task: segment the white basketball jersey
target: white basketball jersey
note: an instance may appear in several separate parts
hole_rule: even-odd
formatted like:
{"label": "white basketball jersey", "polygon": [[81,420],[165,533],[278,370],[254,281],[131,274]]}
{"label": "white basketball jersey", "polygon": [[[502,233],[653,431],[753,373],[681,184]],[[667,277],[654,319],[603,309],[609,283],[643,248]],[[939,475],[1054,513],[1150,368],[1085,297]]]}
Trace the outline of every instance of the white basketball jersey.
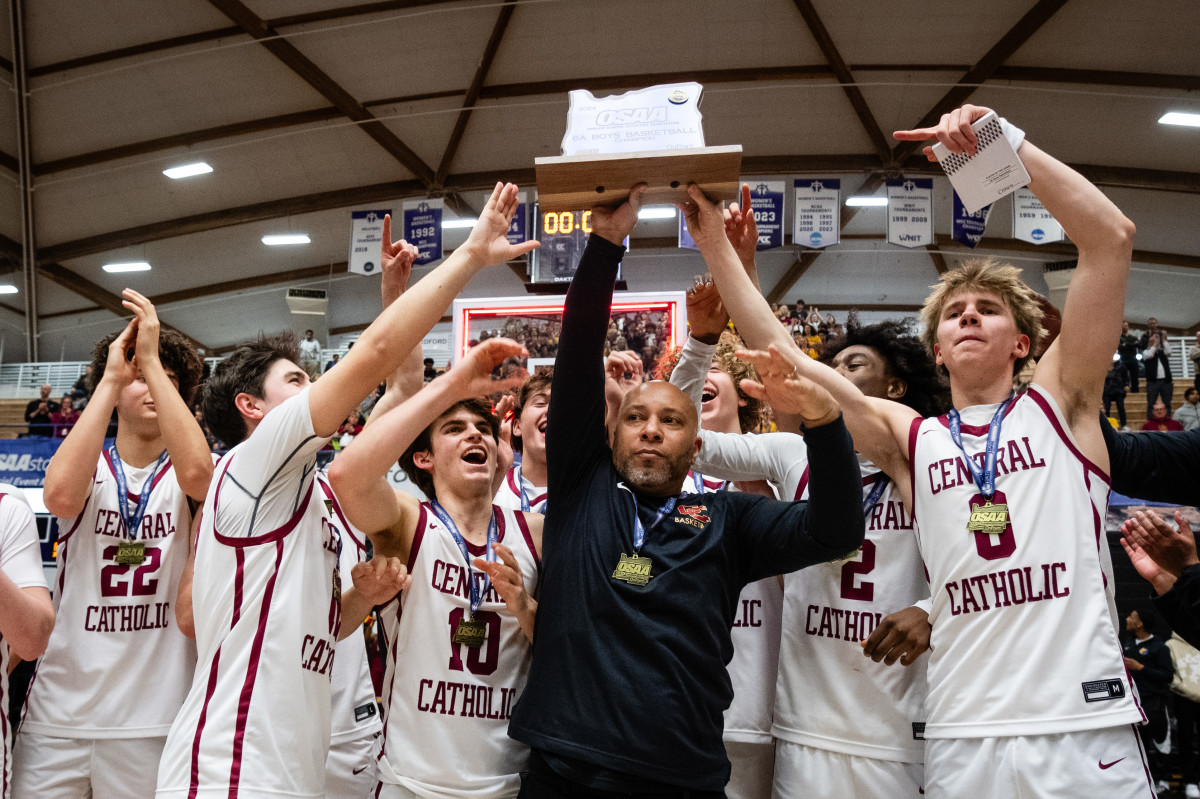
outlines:
{"label": "white basketball jersey", "polygon": [[731,632],[734,654],[727,667],[733,690],[733,700],[724,713],[723,740],[740,742],[768,744],[772,742],[772,723],[775,701],[775,684],[779,655],[782,618],[783,590],[778,577],[772,576],[746,585],[741,592]]}
{"label": "white basketball jersey", "polygon": [[545,513],[547,494],[547,488],[534,486],[529,480],[522,477],[519,466],[514,465],[508,471],[493,501],[497,506],[517,511],[523,511],[522,495],[521,491],[523,486],[526,500],[529,504],[529,512],[540,513]]}
{"label": "white basketball jersey", "polygon": [[[919,541],[933,589],[932,628],[926,737],[939,738],[1042,735],[1108,727],[1142,721],[1122,658],[1105,589],[1100,550],[1108,546],[1103,533],[1110,479],[1080,453],[1052,396],[1035,385],[1012,401],[1003,420],[998,449],[994,503],[1007,505],[1009,521],[1002,533],[968,532],[973,505],[984,504],[943,417],[914,421],[909,443]],[[988,425],[998,404],[962,409],[962,440],[967,452],[982,465]]]}
{"label": "white basketball jersey", "polygon": [[[782,643],[773,733],[776,737],[803,745],[854,756],[906,762],[923,762],[924,746],[920,733],[924,717],[926,654],[910,666],[878,664],[864,656],[861,643],[885,617],[930,596],[911,520],[893,483],[889,483],[866,516],[865,542],[854,557],[845,561],[820,564],[785,575]],[[865,499],[882,475],[874,465],[860,457]]]}
{"label": "white basketball jersey", "polygon": [[[331,744],[376,735],[382,727],[370,674],[364,637],[360,628],[336,643],[331,686]],[[329,521],[338,528],[342,543],[338,564],[343,593],[353,586],[352,569],[355,564],[366,559],[366,537],[348,521],[327,482],[321,477],[317,480],[324,498],[333,512]],[[362,619],[342,618],[342,624],[361,628]]]}
{"label": "white basketball jersey", "polygon": [[[196,645],[178,630],[173,605],[187,557],[187,540],[193,515],[169,459],[138,470],[102,451],[86,502],[78,517],[58,520],[57,580],[53,598],[57,616],[55,628],[30,686],[22,729],[43,735],[72,738],[128,738],[166,735],[185,697],[196,661]],[[150,496],[135,539],[144,543],[144,561],[134,566],[115,562],[120,544],[130,541],[119,504],[116,471],[123,468],[130,505],[135,507],[149,479]]]}
{"label": "white basketball jersey", "polygon": [[[20,489],[8,484],[0,484],[0,571],[12,581],[17,588],[46,587],[35,520],[33,513]],[[0,748],[0,799],[11,797],[12,756],[13,729],[8,714],[10,698],[8,684],[10,659],[8,642],[0,635],[0,738],[3,744]]]}
{"label": "white basketball jersey", "polygon": [[330,736],[330,687],[341,598],[336,586],[339,533],[314,477],[316,453],[327,440],[313,433],[307,389],[269,412],[248,440],[231,450],[218,465],[206,502],[196,544],[193,591],[199,660],[190,692],[171,730],[159,769],[159,798],[205,797],[310,799],[324,796],[325,768]]}
{"label": "white basketball jersey", "polygon": [[[453,643],[453,630],[470,610],[469,572],[481,585],[484,575],[472,567],[470,573],[452,536],[427,504],[423,502],[407,566],[413,577],[412,586],[379,610],[389,652],[384,691],[384,745],[379,764],[381,781],[401,785],[421,797],[471,797],[479,799],[516,796],[529,749],[507,736],[508,717],[527,680],[531,645],[493,587],[488,587],[476,619],[486,623],[486,642],[476,649]],[[497,540],[511,548],[520,565],[527,592],[534,594],[541,565],[522,513],[496,507]],[[467,544],[472,556],[482,557],[486,548]]]}

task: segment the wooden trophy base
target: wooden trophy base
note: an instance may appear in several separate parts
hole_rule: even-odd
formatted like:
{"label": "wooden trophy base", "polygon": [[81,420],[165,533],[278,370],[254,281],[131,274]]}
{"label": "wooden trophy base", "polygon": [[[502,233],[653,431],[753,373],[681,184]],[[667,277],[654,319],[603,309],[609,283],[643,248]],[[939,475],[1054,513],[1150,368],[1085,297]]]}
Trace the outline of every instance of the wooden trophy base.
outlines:
{"label": "wooden trophy base", "polygon": [[585,210],[600,205],[617,205],[629,196],[631,186],[644,182],[649,185],[644,198],[646,205],[688,201],[687,187],[689,183],[697,183],[711,201],[734,200],[738,197],[742,151],[741,145],[630,153],[548,157],[534,159],[540,212]]}

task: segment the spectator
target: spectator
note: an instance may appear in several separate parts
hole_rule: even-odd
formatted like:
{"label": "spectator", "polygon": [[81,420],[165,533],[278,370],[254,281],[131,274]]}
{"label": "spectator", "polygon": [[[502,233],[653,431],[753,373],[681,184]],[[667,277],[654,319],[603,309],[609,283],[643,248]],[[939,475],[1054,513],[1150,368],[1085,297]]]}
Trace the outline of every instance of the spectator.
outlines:
{"label": "spectator", "polygon": [[433,358],[427,357],[423,359],[424,373],[423,377],[425,382],[428,382],[436,378],[438,373],[435,367]]}
{"label": "spectator", "polygon": [[52,436],[51,414],[59,410],[59,403],[49,398],[53,386],[47,383],[41,386],[39,398],[31,401],[27,404],[24,418],[29,425],[28,436]]}
{"label": "spectator", "polygon": [[1193,374],[1194,386],[1200,390],[1200,332],[1197,332],[1194,346],[1189,347],[1188,358],[1192,361],[1193,367]]}
{"label": "spectator", "polygon": [[1165,776],[1166,765],[1156,743],[1165,741],[1168,730],[1167,699],[1174,671],[1170,652],[1164,641],[1152,634],[1145,625],[1157,622],[1153,610],[1133,610],[1125,620],[1126,629],[1133,634],[1133,639],[1124,649],[1124,660],[1126,667],[1132,674],[1148,723],[1139,727],[1138,732],[1142,738],[1154,778],[1159,779]]}
{"label": "spectator", "polygon": [[1185,390],[1183,403],[1173,416],[1173,419],[1181,424],[1183,430],[1192,430],[1200,428],[1200,390],[1191,386]]}
{"label": "spectator", "polygon": [[1124,404],[1125,395],[1129,392],[1131,379],[1123,361],[1119,359],[1114,359],[1106,375],[1102,394],[1105,417],[1110,415],[1111,405],[1115,402],[1118,413],[1119,428],[1123,431],[1128,431],[1127,420]]}
{"label": "spectator", "polygon": [[82,411],[91,395],[92,389],[92,366],[89,364],[85,366],[84,371],[73,385],[72,391],[71,395],[74,401],[74,407],[76,411]]}
{"label": "spectator", "polygon": [[368,417],[372,411],[381,395],[381,389],[378,387],[359,404],[358,412],[360,420]]}
{"label": "spectator", "polygon": [[333,368],[338,362],[341,356],[337,353],[334,353],[330,361],[325,365],[324,371],[326,372]]}
{"label": "spectator", "polygon": [[1136,394],[1139,390],[1139,361],[1138,356],[1143,348],[1140,343],[1140,338],[1129,331],[1129,322],[1122,322],[1122,333],[1119,340],[1118,349],[1118,355],[1129,374],[1132,392]]}
{"label": "spectator", "polygon": [[78,419],[80,413],[74,409],[72,396],[69,394],[62,397],[59,410],[50,414],[53,436],[57,438],[65,438]]}
{"label": "spectator", "polygon": [[1169,414],[1173,395],[1173,377],[1169,361],[1172,349],[1164,333],[1156,330],[1147,337],[1147,345],[1143,352],[1143,362],[1146,372],[1146,400],[1148,407],[1152,407],[1160,399],[1165,403]]}
{"label": "spectator", "polygon": [[1184,430],[1183,424],[1168,416],[1168,409],[1166,405],[1163,401],[1159,400],[1153,407],[1150,416],[1140,429],[1143,431],[1171,432]]}
{"label": "spectator", "polygon": [[1200,779],[1200,759],[1196,752],[1196,746],[1200,739],[1200,685],[1200,653],[1175,632],[1166,644],[1171,653],[1175,676],[1172,681],[1171,690],[1173,694],[1173,713],[1176,723],[1172,740],[1173,773],[1181,774],[1184,784],[1195,785]]}
{"label": "spectator", "polygon": [[314,380],[320,375],[320,342],[315,339],[313,330],[307,329],[299,345],[299,360],[298,365],[309,375],[310,380]]}
{"label": "spectator", "polygon": [[205,436],[208,446],[211,451],[225,450],[224,444],[215,437],[210,430],[204,418],[202,409],[198,407],[193,410],[195,420],[196,420]]}
{"label": "spectator", "polygon": [[339,437],[348,435],[351,436],[356,436],[362,432],[363,426],[361,423],[361,417],[358,410],[351,410],[347,418],[339,428],[336,434]]}

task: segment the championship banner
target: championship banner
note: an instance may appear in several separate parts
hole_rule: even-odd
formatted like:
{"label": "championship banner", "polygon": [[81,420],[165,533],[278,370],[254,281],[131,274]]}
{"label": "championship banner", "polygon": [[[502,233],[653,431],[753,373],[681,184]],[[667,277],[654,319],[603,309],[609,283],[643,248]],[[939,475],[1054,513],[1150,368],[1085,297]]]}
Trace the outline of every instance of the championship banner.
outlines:
{"label": "championship banner", "polygon": [[953,191],[952,237],[956,241],[973,249],[978,245],[983,236],[990,213],[991,205],[986,205],[976,212],[971,212],[967,210],[957,192]]}
{"label": "championship banner", "polygon": [[1064,237],[1062,227],[1028,188],[1020,188],[1013,195],[1013,227],[1012,238],[1038,245],[1063,241]]}
{"label": "championship banner", "polygon": [[678,214],[679,223],[678,230],[678,248],[698,250],[698,246],[688,230],[684,214],[682,212]]}
{"label": "championship banner", "polygon": [[384,216],[391,213],[391,209],[352,212],[352,225],[350,251],[348,261],[348,272],[366,275],[374,274],[379,271],[382,252]]}
{"label": "championship banner", "polygon": [[38,488],[43,486],[46,467],[64,439],[53,438],[30,437],[0,441],[0,483],[7,483],[20,488]]}
{"label": "championship banner", "polygon": [[518,206],[508,230],[507,239],[510,244],[521,244],[529,239],[528,231],[529,205],[527,201],[527,192],[518,192]]}
{"label": "championship banner", "polygon": [[440,199],[426,199],[404,203],[403,218],[403,238],[409,243],[417,247],[419,253],[414,263],[421,266],[442,259],[442,223],[444,202]]}
{"label": "championship banner", "polygon": [[758,243],[756,249],[760,251],[783,247],[784,239],[784,195],[786,188],[785,181],[764,181],[751,188],[751,205],[758,231]]}
{"label": "championship banner", "polygon": [[840,178],[819,180],[794,180],[795,207],[793,229],[793,244],[811,248],[820,248],[839,243],[840,237]]}
{"label": "championship banner", "polygon": [[911,248],[933,244],[934,236],[932,216],[933,184],[932,178],[918,179],[887,180],[887,239],[889,243]]}
{"label": "championship banner", "polygon": [[567,127],[562,143],[563,156],[626,153],[705,147],[699,107],[703,87],[698,82],[659,85],[599,99],[586,90],[570,91]]}

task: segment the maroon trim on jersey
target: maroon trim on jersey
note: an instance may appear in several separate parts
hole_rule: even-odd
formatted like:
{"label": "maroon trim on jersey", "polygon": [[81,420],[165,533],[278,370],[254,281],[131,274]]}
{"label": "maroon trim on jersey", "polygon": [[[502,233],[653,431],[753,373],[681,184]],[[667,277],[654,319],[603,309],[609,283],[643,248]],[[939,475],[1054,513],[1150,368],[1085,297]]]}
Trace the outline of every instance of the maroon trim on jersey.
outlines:
{"label": "maroon trim on jersey", "polygon": [[[916,523],[917,515],[917,496],[915,470],[915,455],[920,427],[924,420],[919,416],[912,419],[910,423],[908,438],[908,461],[912,499],[912,515],[915,529],[920,530]],[[926,576],[928,581],[928,574],[926,570]]]}
{"label": "maroon trim on jersey", "polygon": [[521,495],[521,488],[516,484],[515,475],[517,467],[513,465],[506,473],[506,480],[511,491],[519,498]]}
{"label": "maroon trim on jersey", "polygon": [[[11,738],[7,707],[8,709],[9,698],[4,688],[7,682],[4,676],[0,676],[0,799],[8,798],[8,782],[6,778],[10,765],[8,761],[10,747],[9,742]],[[3,635],[0,633],[0,646],[4,646]],[[7,495],[0,495],[1,499]]]}
{"label": "maroon trim on jersey", "polygon": [[[1157,796],[1157,790],[1155,785],[1155,781],[1151,773],[1145,751],[1142,744],[1141,738],[1136,725],[1129,725],[1136,742],[1146,778],[1148,786],[1151,792],[1151,796]],[[1145,723],[1144,716],[1143,723]]]}
{"label": "maroon trim on jersey", "polygon": [[58,540],[61,544],[65,544],[66,540],[75,532],[81,522],[85,512],[92,498],[92,494],[89,493],[84,505],[75,519],[74,523],[68,531],[64,534],[60,533]]}
{"label": "maroon trim on jersey", "polygon": [[[964,423],[960,425],[960,429],[963,434],[979,437],[987,436],[990,425],[969,425]],[[1008,405],[1001,418],[1004,419],[1013,411],[1017,404],[1027,392],[1022,392],[1016,396],[1014,400]],[[944,414],[935,418],[948,430],[949,426],[948,414]],[[922,421],[919,417],[915,421]]]}
{"label": "maroon trim on jersey", "polygon": [[808,486],[809,478],[809,467],[807,463],[798,482],[794,497],[794,500],[799,501],[803,495]]}
{"label": "maroon trim on jersey", "polygon": [[[281,527],[261,535],[245,537],[238,537],[226,536],[218,532],[216,528],[216,519],[213,520],[213,530],[214,538],[219,542],[228,546],[239,548],[279,542],[296,528],[306,511],[312,496],[316,481],[312,480],[304,497],[289,520]],[[214,497],[214,514],[219,499],[219,495]],[[219,482],[217,491],[221,490]]]}
{"label": "maroon trim on jersey", "polygon": [[360,553],[366,552],[366,544],[355,534],[354,529],[344,514],[331,487],[323,480],[317,478],[319,483],[332,505],[333,510],[342,523],[344,530]]}
{"label": "maroon trim on jersey", "polygon": [[514,515],[518,526],[533,558],[536,566],[540,569],[541,565],[541,561],[528,527],[528,523],[522,511],[514,511]]}
{"label": "maroon trim on jersey", "polygon": [[206,723],[208,707],[216,689],[221,651],[220,645],[213,658],[207,683],[205,697],[198,720],[192,747],[190,783],[188,799],[196,799],[199,786],[199,763],[202,734]]}
{"label": "maroon trim on jersey", "polygon": [[[386,650],[391,661],[391,679],[386,686],[381,721],[383,727],[381,745],[376,760],[381,761],[386,754],[388,723],[392,706],[392,698],[395,692],[395,682],[397,671],[397,654],[395,642],[388,640],[387,625],[382,623],[382,618],[380,618],[380,631],[383,637]],[[397,602],[397,629],[399,629],[399,620],[404,609],[399,603],[399,593],[391,600]],[[383,784],[381,780],[379,788]]]}
{"label": "maroon trim on jersey", "polygon": [[1060,422],[1046,398],[1034,388],[1030,388],[1027,392],[1043,411],[1058,435],[1062,441],[1076,458],[1082,463],[1085,468],[1094,472],[1103,480],[1106,485],[1111,486],[1111,477],[1082,454],[1067,435]]}
{"label": "maroon trim on jersey", "polygon": [[[230,798],[236,797],[241,774],[243,746],[250,706],[258,668],[275,585],[283,557],[284,547],[282,540],[275,540],[276,558],[274,570],[265,587],[259,611],[258,624],[251,650],[245,679],[239,700],[232,754],[232,763],[229,784]],[[241,576],[243,569],[243,550],[238,549],[238,575]],[[310,484],[310,496],[312,488]]]}
{"label": "maroon trim on jersey", "polygon": [[427,524],[430,518],[429,508],[426,502],[419,503],[419,514],[416,526],[408,560],[406,565],[409,573],[411,574],[420,546],[422,542]]}

